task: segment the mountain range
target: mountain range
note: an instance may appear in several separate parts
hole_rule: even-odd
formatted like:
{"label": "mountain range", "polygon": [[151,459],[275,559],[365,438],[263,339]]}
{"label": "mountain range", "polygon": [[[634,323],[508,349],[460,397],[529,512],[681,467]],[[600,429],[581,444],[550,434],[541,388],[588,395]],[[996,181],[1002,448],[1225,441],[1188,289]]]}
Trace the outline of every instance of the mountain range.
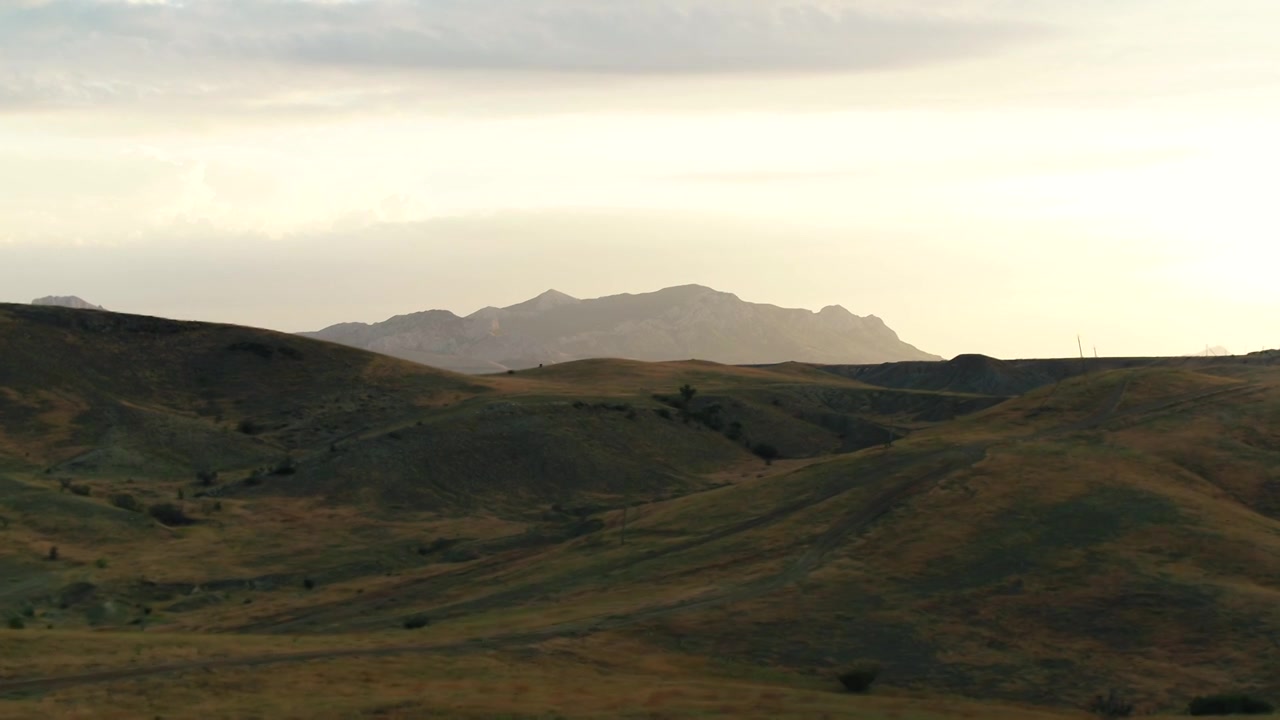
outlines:
{"label": "mountain range", "polygon": [[650,361],[698,359],[730,364],[759,364],[791,361],[852,364],[941,359],[906,343],[877,316],[858,316],[835,304],[817,312],[746,302],[732,294],[697,285],[685,285],[642,294],[622,294],[582,300],[552,289],[525,302],[503,308],[487,307],[464,317],[442,309],[396,316],[380,323],[344,323],[300,334],[459,372],[482,373],[516,370],[579,359],[606,357]]}

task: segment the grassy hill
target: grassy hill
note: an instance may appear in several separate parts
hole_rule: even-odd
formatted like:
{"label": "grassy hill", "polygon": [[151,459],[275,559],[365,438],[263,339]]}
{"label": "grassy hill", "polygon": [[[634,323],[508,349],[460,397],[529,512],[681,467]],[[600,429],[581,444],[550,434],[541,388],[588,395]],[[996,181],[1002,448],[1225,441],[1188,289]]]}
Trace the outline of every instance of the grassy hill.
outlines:
{"label": "grassy hill", "polygon": [[[2,632],[0,717],[74,717],[111,708],[120,717],[617,717],[1074,717],[1093,694],[1118,687],[1144,711],[1179,712],[1194,695],[1237,689],[1280,700],[1280,355],[1206,359],[1191,366],[1151,361],[1060,379],[1014,397],[980,394],[1000,366],[974,361],[935,370],[944,387],[882,387],[842,370],[795,364],[758,368],[594,360],[494,376],[459,376],[334,345],[257,330],[53,308],[0,306],[0,615],[26,627]],[[884,666],[878,691],[866,698],[837,693],[836,670],[866,659]],[[146,507],[175,504],[191,522],[151,517]],[[752,451],[762,442],[780,451],[769,465]]]}

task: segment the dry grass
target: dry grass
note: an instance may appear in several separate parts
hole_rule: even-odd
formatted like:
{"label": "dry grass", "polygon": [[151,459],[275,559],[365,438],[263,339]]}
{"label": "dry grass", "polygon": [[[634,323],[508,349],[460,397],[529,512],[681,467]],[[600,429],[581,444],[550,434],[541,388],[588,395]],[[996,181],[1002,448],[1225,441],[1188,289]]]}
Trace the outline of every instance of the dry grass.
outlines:
{"label": "dry grass", "polygon": [[710,717],[761,718],[858,718],[868,720],[952,720],[962,718],[1050,720],[1080,717],[1025,707],[901,697],[889,689],[884,696],[851,697],[835,691],[834,682],[773,671],[767,679],[749,677],[753,671],[663,653],[632,640],[581,645],[559,642],[516,653],[491,653],[444,657],[425,655],[345,659],[243,669],[221,668],[80,687],[11,700],[0,706],[0,717],[65,719],[78,718],[367,718],[473,717],[478,718],[687,718]]}

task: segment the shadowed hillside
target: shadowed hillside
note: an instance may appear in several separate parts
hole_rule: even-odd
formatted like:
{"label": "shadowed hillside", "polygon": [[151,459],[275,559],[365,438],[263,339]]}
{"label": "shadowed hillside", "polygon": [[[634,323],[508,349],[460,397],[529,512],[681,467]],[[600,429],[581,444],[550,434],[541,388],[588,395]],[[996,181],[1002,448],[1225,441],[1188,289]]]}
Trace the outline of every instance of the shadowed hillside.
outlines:
{"label": "shadowed hillside", "polygon": [[[531,697],[553,716],[594,717],[643,713],[677,717],[1068,717],[1096,694],[1117,687],[1144,711],[1180,712],[1191,697],[1226,690],[1280,698],[1280,493],[1280,375],[1273,355],[1144,362],[1072,376],[1067,361],[1005,363],[970,355],[911,376],[787,364],[765,368],[595,359],[482,378],[455,375],[340,346],[257,330],[45,307],[0,306],[0,578],[0,612],[10,620],[13,653],[0,657],[0,692],[20,716],[72,717],[124,686],[124,716],[236,716],[269,708],[314,717],[494,716],[528,711]],[[869,660],[883,666],[876,698],[837,695],[836,672]],[[288,709],[276,704],[285,685],[311,688]],[[364,677],[360,699],[339,693],[341,677]],[[1009,399],[998,395],[1045,376],[1053,381]],[[174,709],[170,685],[197,699]]]}

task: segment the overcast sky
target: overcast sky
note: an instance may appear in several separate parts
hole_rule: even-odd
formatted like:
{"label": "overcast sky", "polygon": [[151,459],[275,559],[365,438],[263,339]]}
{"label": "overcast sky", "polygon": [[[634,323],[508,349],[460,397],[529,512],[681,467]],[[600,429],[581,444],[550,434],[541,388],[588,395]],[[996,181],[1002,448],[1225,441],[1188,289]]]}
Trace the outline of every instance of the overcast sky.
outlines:
{"label": "overcast sky", "polygon": [[438,307],[463,312],[521,301],[552,287],[582,298],[699,282],[760,302],[817,309],[830,304],[881,317],[907,341],[945,357],[968,351],[1012,357],[1071,355],[1077,332],[1102,355],[1185,354],[1212,343],[1242,353],[1280,344],[1280,42],[1280,3],[1270,0],[226,0],[0,0],[0,302],[72,293],[114,310],[300,330]]}

